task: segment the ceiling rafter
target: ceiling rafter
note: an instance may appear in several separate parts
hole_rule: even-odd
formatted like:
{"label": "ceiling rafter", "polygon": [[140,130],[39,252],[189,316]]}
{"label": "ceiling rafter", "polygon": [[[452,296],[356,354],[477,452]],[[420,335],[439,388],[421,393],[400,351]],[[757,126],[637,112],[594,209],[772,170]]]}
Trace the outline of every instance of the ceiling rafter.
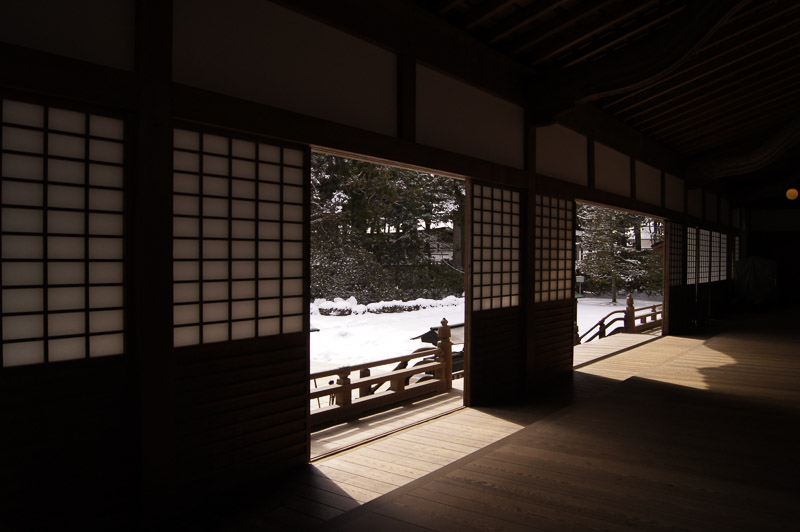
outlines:
{"label": "ceiling rafter", "polygon": [[460,5],[464,3],[465,0],[453,0],[446,3],[438,10],[439,14],[443,15],[449,12]]}
{"label": "ceiling rafter", "polygon": [[693,162],[688,169],[689,176],[694,179],[716,179],[729,176],[748,174],[764,168],[778,159],[790,149],[800,143],[800,116],[786,124],[771,137],[761,144],[746,152],[739,151],[707,158]]}
{"label": "ceiling rafter", "polygon": [[596,61],[581,64],[568,69],[562,69],[549,75],[538,84],[533,84],[530,103],[532,115],[543,119],[575,104],[591,101],[608,95],[626,91],[652,83],[682,66],[693,51],[704,44],[724,22],[745,4],[744,0],[733,4],[727,1],[718,0],[691,4],[663,30],[640,42],[639,46],[623,48]]}
{"label": "ceiling rafter", "polygon": [[685,143],[676,143],[675,146],[681,147],[682,151],[691,158],[701,157],[705,154],[718,152],[728,146],[740,147],[743,142],[745,143],[755,138],[762,138],[765,130],[770,131],[784,122],[788,116],[800,116],[800,106],[795,105],[794,107],[784,108],[777,107],[766,112],[754,113],[745,117],[746,124],[741,123],[737,126],[728,128],[714,136],[707,136],[703,139],[694,139]]}
{"label": "ceiling rafter", "polygon": [[[780,90],[772,82],[785,82],[796,79],[800,72],[800,66],[797,62],[796,55],[787,52],[787,58],[773,65],[766,65],[760,70],[752,69],[742,76],[739,71],[732,72],[712,81],[712,83],[694,88],[681,94],[658,102],[647,109],[625,117],[625,120],[647,132],[646,125],[668,115],[668,120],[664,120],[658,124],[663,124],[687,114],[696,115],[698,106],[705,106],[720,98],[724,100],[735,94],[743,93],[753,95],[758,91]],[[727,81],[731,78],[736,78],[736,85],[733,91]],[[794,68],[799,71],[787,76],[787,70],[783,67]],[[684,99],[690,94],[696,95],[688,99]],[[657,109],[661,111],[653,112]]]}
{"label": "ceiling rafter", "polygon": [[[652,84],[626,94],[612,103],[603,106],[613,113],[623,113],[637,107],[645,104],[672,91],[678,90],[699,79],[713,75],[722,70],[736,64],[747,65],[749,60],[755,60],[759,54],[775,48],[779,54],[783,44],[797,37],[791,34],[775,39],[769,33],[758,40],[758,45],[755,41],[743,42],[734,49],[725,51],[715,56],[694,60],[680,71],[671,76],[659,80]],[[629,100],[636,96],[640,96],[635,101],[631,101],[626,107],[620,108],[615,106],[624,101]]]}
{"label": "ceiling rafter", "polygon": [[[590,8],[577,11],[572,10],[563,12],[548,20],[544,28],[529,32],[518,39],[512,41],[505,46],[513,55],[519,54],[550,37],[557,34],[567,28],[593,16],[607,7],[614,4],[615,0],[604,0],[594,5]],[[536,35],[532,38],[531,39],[531,35]]]}
{"label": "ceiling rafter", "polygon": [[750,31],[756,34],[774,30],[773,20],[786,21],[788,16],[800,8],[800,3],[789,4],[785,9],[764,15],[760,15],[760,11],[772,2],[758,3],[749,10],[745,9],[730,20],[718,33],[707,45],[698,50],[699,55],[714,47],[726,46],[728,42],[735,39],[741,41],[742,36]]}
{"label": "ceiling rafter", "polygon": [[511,14],[502,21],[494,30],[489,32],[488,42],[494,44],[503,39],[507,38],[521,29],[550,14],[569,1],[567,0],[547,0],[541,4],[535,2],[520,10]]}
{"label": "ceiling rafter", "polygon": [[617,115],[628,121],[635,121],[640,117],[658,116],[664,112],[668,112],[674,107],[670,107],[659,113],[654,111],[666,106],[684,103],[701,97],[711,92],[723,96],[733,86],[738,87],[743,81],[761,76],[768,75],[771,71],[794,67],[797,63],[797,50],[800,45],[800,40],[765,56],[766,60],[757,62],[753,64],[734,64],[729,68],[723,70],[718,75],[697,77],[692,81],[682,86],[680,90],[665,91],[657,96],[650,99],[649,105],[632,107],[624,111],[618,111]]}
{"label": "ceiling rafter", "polygon": [[[760,99],[768,101],[776,97],[775,91],[770,88],[756,88],[748,92],[740,91],[734,98],[733,96],[717,101],[712,105],[701,106],[692,113],[684,113],[674,119],[661,122],[645,127],[636,124],[634,125],[644,133],[656,137],[661,137],[676,131],[681,131],[692,127],[705,118],[710,117],[726,116],[739,106],[746,105],[751,101]],[[783,91],[778,94],[782,96],[789,93]],[[795,74],[792,78],[797,78],[800,74]]]}
{"label": "ceiling rafter", "polygon": [[685,6],[679,6],[675,8],[666,10],[663,14],[652,20],[644,24],[638,25],[636,29],[622,36],[612,40],[599,47],[588,52],[564,65],[565,68],[569,68],[587,60],[597,55],[602,53],[617,44],[635,39],[639,35],[665,21],[670,19],[685,9]]}
{"label": "ceiling rafter", "polygon": [[[663,85],[674,79],[683,75],[690,69],[698,68],[719,58],[735,53],[740,50],[747,50],[748,55],[752,55],[760,51],[774,46],[777,42],[770,35],[779,34],[786,28],[798,22],[786,18],[782,24],[769,26],[765,29],[754,26],[745,29],[752,30],[754,34],[752,38],[746,39],[741,38],[743,32],[736,32],[738,42],[732,47],[718,48],[715,43],[704,47],[689,59],[683,69],[665,77],[658,81],[658,85]],[[610,108],[645,91],[652,89],[654,87],[644,87],[623,95],[606,103],[605,107]],[[754,49],[754,42],[761,42],[766,45]]]}
{"label": "ceiling rafter", "polygon": [[471,17],[469,21],[465,24],[465,28],[469,30],[481,24],[499,12],[500,12],[516,2],[518,0],[506,0],[501,2],[491,1],[485,2],[478,11],[478,12]]}
{"label": "ceiling rafter", "polygon": [[533,64],[544,62],[560,53],[576,46],[615,26],[623,20],[631,17],[647,9],[656,4],[659,0],[652,0],[646,3],[639,0],[628,0],[614,7],[613,11],[609,11],[605,17],[597,21],[588,28],[578,26],[561,33],[551,42],[541,46],[542,51],[528,55],[528,61]]}
{"label": "ceiling rafter", "polygon": [[[670,145],[683,145],[704,137],[713,137],[716,132],[723,135],[740,133],[744,134],[746,130],[742,124],[746,124],[754,118],[772,113],[776,113],[786,117],[787,111],[786,106],[791,103],[797,104],[800,99],[800,86],[779,98],[763,101],[754,105],[748,105],[744,108],[729,110],[722,119],[718,115],[695,122],[677,132],[673,132],[667,135],[660,135],[655,138]],[[739,128],[738,132],[730,128]]]}

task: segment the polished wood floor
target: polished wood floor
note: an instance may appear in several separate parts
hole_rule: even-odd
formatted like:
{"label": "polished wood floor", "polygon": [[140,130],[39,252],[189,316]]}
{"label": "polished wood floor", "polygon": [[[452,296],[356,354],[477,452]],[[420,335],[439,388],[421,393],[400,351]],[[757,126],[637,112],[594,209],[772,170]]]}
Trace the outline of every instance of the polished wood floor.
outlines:
{"label": "polished wood floor", "polygon": [[611,355],[583,361],[565,395],[504,409],[466,409],[315,463],[287,482],[281,496],[254,496],[244,507],[213,522],[213,528],[227,530],[452,530],[797,530],[796,508],[800,497],[800,348],[794,336],[800,314],[744,316],[717,334],[704,337],[664,337]]}

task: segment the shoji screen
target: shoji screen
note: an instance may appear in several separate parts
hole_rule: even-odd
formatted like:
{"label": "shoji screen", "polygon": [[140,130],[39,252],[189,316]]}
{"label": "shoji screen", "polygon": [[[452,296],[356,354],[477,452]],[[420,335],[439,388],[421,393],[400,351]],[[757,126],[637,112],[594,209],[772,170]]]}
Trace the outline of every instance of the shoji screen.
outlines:
{"label": "shoji screen", "polygon": [[720,239],[720,255],[719,259],[720,269],[720,280],[727,280],[728,278],[729,257],[728,242],[728,234],[721,234]]}
{"label": "shoji screen", "polygon": [[534,303],[574,299],[573,286],[573,244],[574,202],[561,198],[536,195],[535,220]]}
{"label": "shoji screen", "polygon": [[471,312],[468,321],[466,384],[465,403],[474,405],[502,402],[521,391],[524,362],[523,318],[524,310],[521,297],[522,245],[523,239],[522,232],[524,211],[521,191],[471,182],[468,187],[472,235],[471,286]]}
{"label": "shoji screen", "polygon": [[718,282],[721,278],[721,256],[720,243],[721,245],[720,233],[713,231],[711,234],[711,244],[710,267],[710,282]]}
{"label": "shoji screen", "polygon": [[697,284],[697,228],[693,227],[687,227],[686,234],[686,258],[686,279],[687,285],[693,285]]}
{"label": "shoji screen", "polygon": [[532,276],[534,280],[532,323],[528,335],[532,348],[528,348],[527,377],[529,388],[538,382],[572,370],[576,309],[573,281],[574,277],[574,267],[575,201],[569,199],[537,194],[535,198]]}
{"label": "shoji screen", "polygon": [[685,261],[684,250],[684,232],[682,224],[674,222],[669,222],[669,282],[670,286],[679,286],[683,285],[684,279],[684,265]]}
{"label": "shoji screen", "polygon": [[699,229],[698,234],[698,264],[697,268],[698,274],[698,284],[709,283],[710,275],[710,230]]}
{"label": "shoji screen", "polygon": [[302,331],[306,310],[303,306],[304,212],[304,186],[305,159],[303,151],[261,142],[180,129],[174,131],[173,220],[174,250],[174,346],[183,346],[289,333]]}
{"label": "shoji screen", "polygon": [[473,310],[488,310],[520,305],[520,192],[477,184],[473,188],[473,258],[472,265],[473,279],[472,292]]}
{"label": "shoji screen", "polygon": [[124,350],[124,304],[123,281],[124,237],[123,205],[124,163],[124,125],[122,120],[94,114],[5,99],[0,110],[2,155],[0,170],[2,177],[2,281],[2,363],[4,367],[122,354]]}

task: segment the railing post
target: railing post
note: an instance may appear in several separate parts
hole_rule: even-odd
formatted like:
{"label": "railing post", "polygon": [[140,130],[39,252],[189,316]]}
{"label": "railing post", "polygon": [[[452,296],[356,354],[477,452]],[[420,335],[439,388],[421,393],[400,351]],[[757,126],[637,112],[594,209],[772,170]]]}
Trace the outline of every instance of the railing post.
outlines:
{"label": "railing post", "polygon": [[399,392],[405,390],[405,383],[406,379],[402,377],[395,377],[390,380],[390,390],[394,392]]}
{"label": "railing post", "polygon": [[449,391],[452,387],[452,375],[453,371],[452,360],[452,353],[451,330],[446,319],[444,317],[441,321],[441,326],[438,330],[439,341],[436,346],[440,349],[444,369],[443,373],[444,391]]}
{"label": "railing post", "polygon": [[601,338],[601,339],[606,337],[606,325],[604,321],[604,320],[600,323],[599,328],[599,338]]}
{"label": "railing post", "polygon": [[626,301],[626,306],[624,322],[625,328],[626,333],[635,333],[635,313],[634,302],[632,294],[628,294]]}
{"label": "railing post", "polygon": [[[359,386],[359,397],[363,397],[371,395],[371,386],[368,384]],[[371,372],[369,368],[361,369],[358,377],[363,378],[371,376]]]}
{"label": "railing post", "polygon": [[[351,404],[351,392],[349,388],[341,388],[335,392],[336,404],[340,406],[346,406]],[[336,383],[338,385],[348,385],[351,383],[349,377],[350,372],[349,368],[342,368],[338,374],[339,377]]]}
{"label": "railing post", "polygon": [[579,327],[578,326],[577,321],[574,321],[574,325],[573,330],[574,328],[573,335],[573,345],[579,345],[580,343]]}

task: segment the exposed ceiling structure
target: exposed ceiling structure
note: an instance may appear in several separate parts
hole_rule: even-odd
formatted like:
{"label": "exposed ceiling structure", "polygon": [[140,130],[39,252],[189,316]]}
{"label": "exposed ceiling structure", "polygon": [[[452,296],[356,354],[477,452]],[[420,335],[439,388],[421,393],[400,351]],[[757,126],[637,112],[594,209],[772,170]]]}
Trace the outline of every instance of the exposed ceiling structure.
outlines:
{"label": "exposed ceiling structure", "polygon": [[592,104],[642,134],[681,154],[689,163],[689,177],[696,183],[722,189],[735,182],[740,202],[758,201],[768,190],[788,184],[800,185],[800,5],[792,0],[702,0],[470,0],[416,0],[418,4],[455,27],[532,70],[529,106],[544,120],[556,118],[559,113],[577,104]]}

